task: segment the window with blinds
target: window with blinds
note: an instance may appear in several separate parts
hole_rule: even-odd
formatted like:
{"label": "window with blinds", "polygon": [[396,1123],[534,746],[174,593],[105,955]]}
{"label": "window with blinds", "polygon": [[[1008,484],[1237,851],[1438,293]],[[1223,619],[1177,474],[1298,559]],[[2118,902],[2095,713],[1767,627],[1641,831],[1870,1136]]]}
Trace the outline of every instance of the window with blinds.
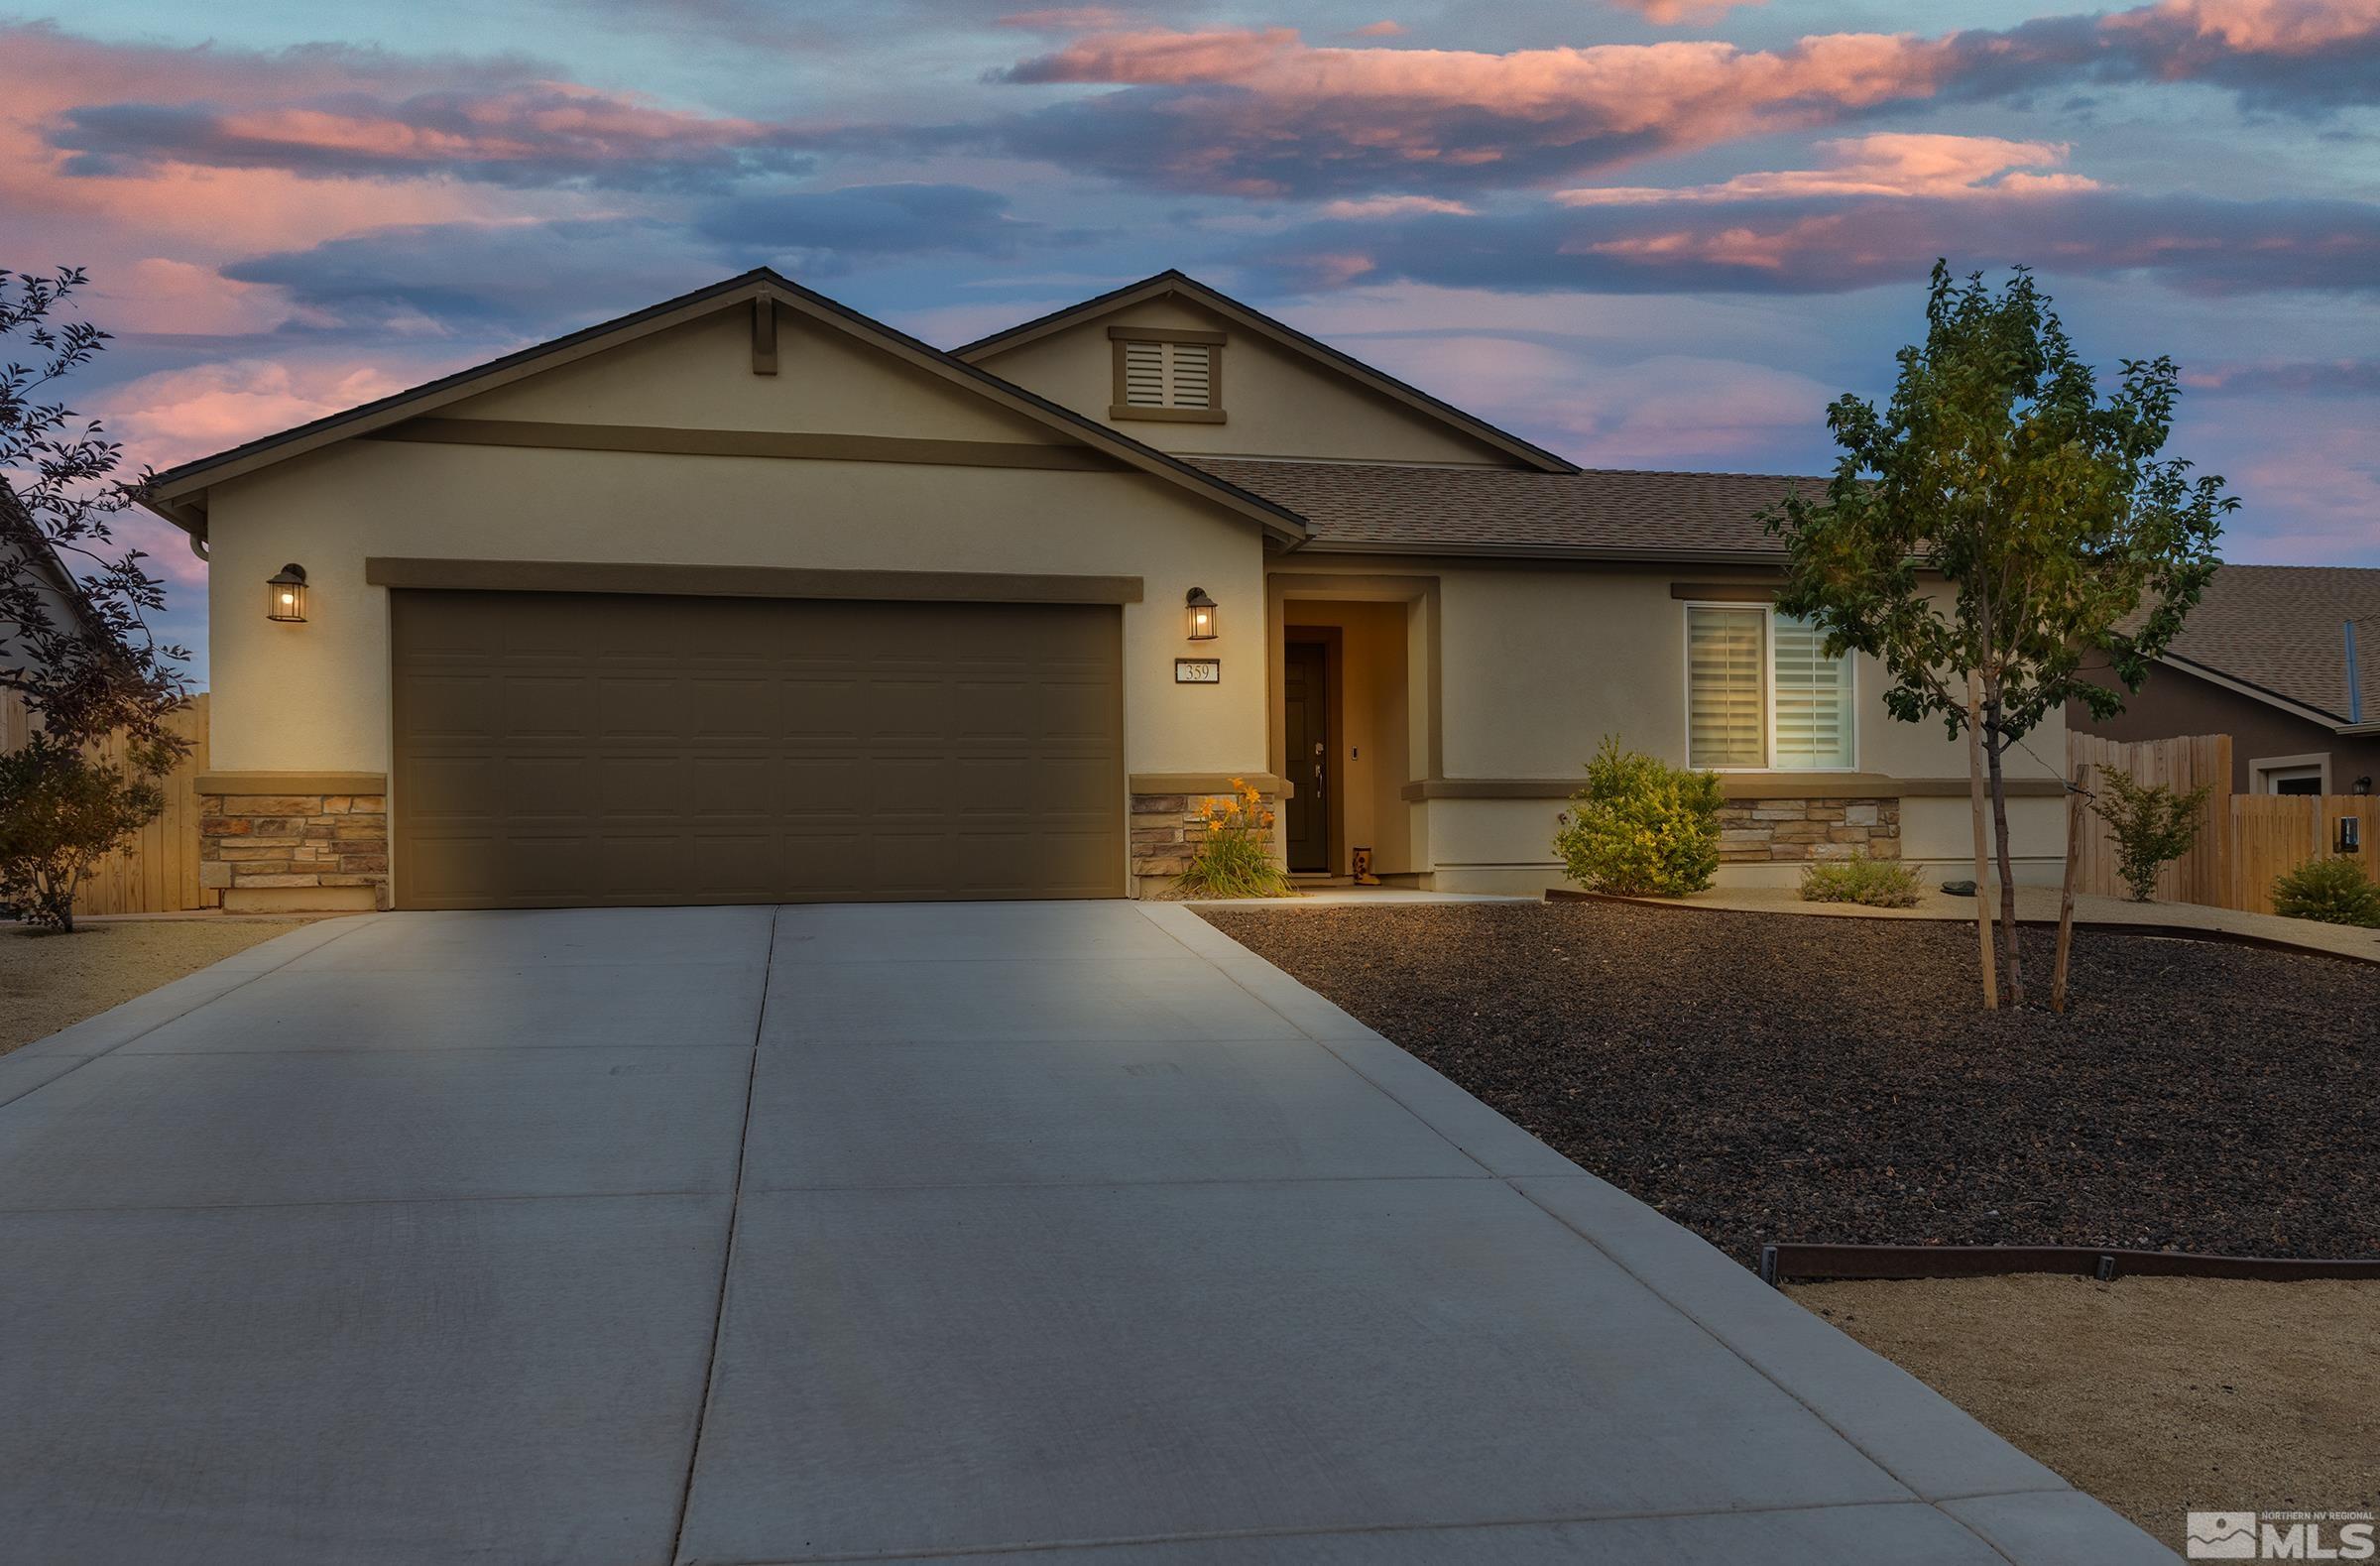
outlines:
{"label": "window with blinds", "polygon": [[1692,607],[1688,612],[1689,765],[1698,768],[1760,768],[1766,764],[1765,609]]}
{"label": "window with blinds", "polygon": [[1848,658],[1825,658],[1823,633],[1809,623],[1750,606],[1691,606],[1687,609],[1689,765],[1700,768],[1847,771],[1855,769],[1852,674]]}
{"label": "window with blinds", "polygon": [[1823,653],[1824,635],[1815,624],[1785,616],[1772,616],[1774,730],[1773,767],[1779,770],[1853,770],[1850,674],[1847,658],[1826,658]]}
{"label": "window with blinds", "polygon": [[1122,372],[1125,406],[1138,408],[1212,409],[1215,405],[1215,347],[1202,343],[1127,340],[1121,344],[1123,359]]}

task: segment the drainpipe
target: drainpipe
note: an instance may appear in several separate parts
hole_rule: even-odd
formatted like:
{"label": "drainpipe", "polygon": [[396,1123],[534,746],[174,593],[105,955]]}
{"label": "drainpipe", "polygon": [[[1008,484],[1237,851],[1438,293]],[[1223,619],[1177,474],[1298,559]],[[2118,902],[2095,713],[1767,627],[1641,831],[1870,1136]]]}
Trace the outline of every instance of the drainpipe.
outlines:
{"label": "drainpipe", "polygon": [[2362,722],[2360,683],[2358,669],[2358,656],[2355,623],[2351,618],[2342,622],[2347,692],[2348,718],[2351,725]]}

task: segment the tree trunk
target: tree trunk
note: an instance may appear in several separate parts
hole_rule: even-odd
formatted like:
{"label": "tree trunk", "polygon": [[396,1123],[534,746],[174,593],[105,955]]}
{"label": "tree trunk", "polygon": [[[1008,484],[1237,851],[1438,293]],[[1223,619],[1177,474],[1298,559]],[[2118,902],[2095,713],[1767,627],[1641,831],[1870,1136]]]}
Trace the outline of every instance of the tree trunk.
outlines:
{"label": "tree trunk", "polygon": [[[2010,1005],[2022,1006],[2024,998],[2017,920],[2017,897],[2013,876],[2001,750],[1996,737],[1984,745],[1988,769],[1988,779],[1999,872],[2003,949]],[[1992,709],[1996,719],[1996,704]]]}
{"label": "tree trunk", "polygon": [[2084,804],[2091,764],[2078,763],[2069,786],[2066,852],[2061,903],[2051,994],[2051,1008],[2054,1013],[2064,1013],[2068,987],[2079,860],[2079,841],[2084,828]]}
{"label": "tree trunk", "polygon": [[1987,868],[1986,789],[1980,733],[1981,706],[1978,680],[1972,671],[1968,672],[1967,757],[1969,771],[1975,909],[1984,1009],[1997,1010],[1998,989],[1988,889],[1990,880]]}

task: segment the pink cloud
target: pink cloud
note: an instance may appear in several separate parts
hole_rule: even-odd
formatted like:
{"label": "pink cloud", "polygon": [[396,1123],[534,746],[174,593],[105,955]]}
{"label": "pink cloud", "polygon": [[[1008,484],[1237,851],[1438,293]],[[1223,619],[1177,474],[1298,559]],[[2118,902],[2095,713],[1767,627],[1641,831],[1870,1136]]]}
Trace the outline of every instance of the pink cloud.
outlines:
{"label": "pink cloud", "polygon": [[1408,30],[1405,25],[1396,21],[1383,19],[1352,29],[1345,36],[1363,38],[1382,38],[1403,36]]}
{"label": "pink cloud", "polygon": [[[2354,85],[2353,52],[2380,57],[2380,0],[2163,0],[2113,15],[2044,17],[2004,31],[1975,30],[1940,35],[1857,33],[1809,36],[1771,50],[1707,40],[1516,50],[1511,53],[1309,43],[1289,27],[1096,31],[1005,71],[1008,82],[1105,85],[1122,90],[1054,105],[1027,119],[1010,138],[1023,150],[1072,165],[1186,187],[1250,194],[1354,194],[1417,186],[1433,176],[1451,187],[1539,182],[1655,154],[1838,122],[1866,111],[1961,93],[1994,96],[2068,81],[2201,79],[2234,88],[2247,100],[2308,113],[2372,96]],[[2043,177],[2004,181],[2014,189]]]}
{"label": "pink cloud", "polygon": [[2194,39],[2213,49],[2237,53],[2305,56],[2336,45],[2369,39],[2380,24],[2380,4],[2372,0],[2159,0],[2153,4],[2107,17],[2100,26],[2109,33]]}
{"label": "pink cloud", "polygon": [[1714,20],[1738,7],[1764,4],[1766,0],[1612,0],[1615,4],[1640,13],[1650,22],[1663,25]]}
{"label": "pink cloud", "polygon": [[1422,213],[1461,215],[1475,215],[1477,209],[1462,202],[1444,198],[1412,194],[1397,194],[1354,199],[1340,199],[1326,203],[1318,209],[1321,216],[1339,219],[1356,219],[1412,215]]}
{"label": "pink cloud", "polygon": [[1682,187],[1599,186],[1560,191],[1555,199],[1572,206],[1636,205],[1669,201],[1713,202],[1787,197],[1868,195],[1949,198],[1986,194],[2049,194],[2100,188],[2095,181],[2072,174],[2036,172],[2063,164],[2070,150],[2068,144],[1943,134],[1885,133],[1820,143],[1823,169],[1751,173],[1717,183]]}
{"label": "pink cloud", "polygon": [[384,360],[320,364],[292,359],[239,359],[151,374],[110,390],[99,405],[111,433],[124,444],[129,465],[164,468],[366,403],[403,389],[413,381],[393,373]]}

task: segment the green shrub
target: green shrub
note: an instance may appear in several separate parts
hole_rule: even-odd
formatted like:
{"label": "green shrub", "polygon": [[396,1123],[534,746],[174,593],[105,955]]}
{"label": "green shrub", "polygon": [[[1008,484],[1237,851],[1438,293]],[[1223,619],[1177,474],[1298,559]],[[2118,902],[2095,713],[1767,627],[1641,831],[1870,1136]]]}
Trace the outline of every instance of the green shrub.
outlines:
{"label": "green shrub", "polygon": [[1918,874],[1902,863],[1857,856],[1847,860],[1813,862],[1805,868],[1798,896],[1804,901],[1827,903],[1849,903],[1878,907],[1913,907],[1920,900],[1921,886]]}
{"label": "green shrub", "polygon": [[1201,805],[1202,824],[1190,856],[1190,864],[1176,882],[1176,895],[1194,899],[1282,898],[1299,896],[1270,850],[1275,812],[1263,806],[1259,790],[1242,779],[1232,779],[1234,796],[1227,802],[1212,797]]}
{"label": "green shrub", "polygon": [[2119,872],[2137,903],[2152,902],[2158,872],[2166,864],[2183,857],[2196,842],[2203,823],[2202,808],[2212,788],[2205,784],[2184,795],[2165,784],[2142,785],[2121,769],[2101,768],[2098,776],[2104,791],[2090,803],[2092,810],[2108,823],[2117,849]]}
{"label": "green shrub", "polygon": [[2325,858],[2308,862],[2276,879],[2273,892],[2275,911],[2285,916],[2366,927],[2380,927],[2380,887],[2373,884],[2355,859]]}
{"label": "green shrub", "polygon": [[1615,737],[1606,736],[1587,771],[1587,785],[1560,817],[1554,845],[1571,879],[1587,890],[1629,896],[1682,896],[1710,886],[1719,863],[1721,785],[1716,774],[1675,768],[1642,753],[1620,751]]}
{"label": "green shrub", "polygon": [[[125,843],[164,808],[165,798],[151,772],[96,761],[80,749],[37,731],[19,750],[0,755],[0,912],[12,911],[30,925],[72,931],[72,903],[78,886],[104,856]],[[144,750],[139,760],[163,760]]]}

